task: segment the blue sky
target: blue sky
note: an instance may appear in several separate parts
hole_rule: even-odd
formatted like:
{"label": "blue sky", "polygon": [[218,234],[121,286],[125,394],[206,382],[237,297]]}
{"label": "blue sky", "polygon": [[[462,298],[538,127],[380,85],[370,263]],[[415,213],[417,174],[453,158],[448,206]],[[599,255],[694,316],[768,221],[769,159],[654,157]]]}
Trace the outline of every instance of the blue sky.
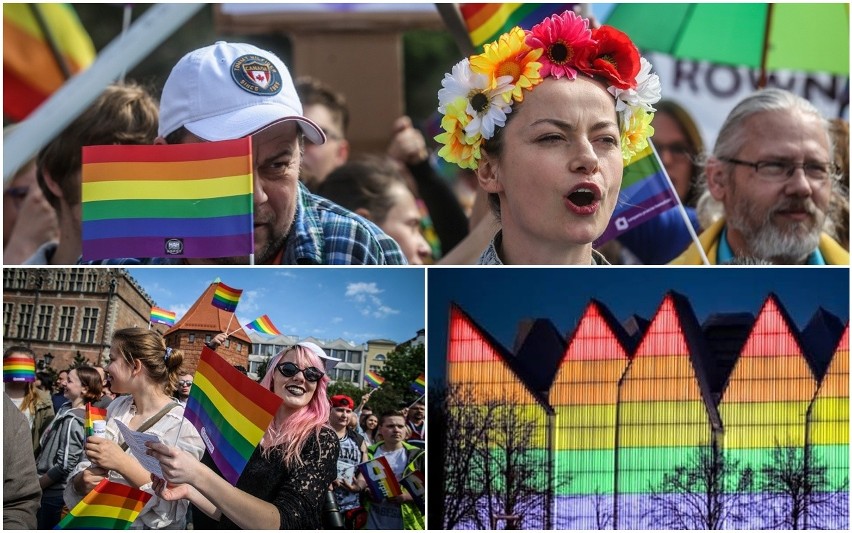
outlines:
{"label": "blue sky", "polygon": [[218,276],[227,286],[244,291],[235,316],[243,325],[266,313],[281,333],[303,337],[312,336],[326,340],[342,339],[359,343],[378,338],[389,339],[399,343],[414,337],[418,330],[425,327],[424,306],[424,270],[411,268],[290,268],[218,268],[129,268],[130,273],[155,301],[157,306],[177,313],[178,318],[182,317],[192,304]]}

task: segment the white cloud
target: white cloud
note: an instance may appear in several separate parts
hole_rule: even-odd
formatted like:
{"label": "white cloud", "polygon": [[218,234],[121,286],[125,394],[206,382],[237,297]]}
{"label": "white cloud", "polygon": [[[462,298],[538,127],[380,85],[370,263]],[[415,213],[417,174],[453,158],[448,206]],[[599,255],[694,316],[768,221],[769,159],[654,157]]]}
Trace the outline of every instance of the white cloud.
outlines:
{"label": "white cloud", "polygon": [[333,319],[332,317],[331,323],[336,324],[343,322],[344,319],[340,317],[334,317]]}
{"label": "white cloud", "polygon": [[382,293],[383,291],[377,287],[375,283],[355,282],[357,283],[351,283],[347,285],[346,296],[353,299],[358,302],[365,302],[368,295],[374,295]]}
{"label": "white cloud", "polygon": [[383,303],[381,298],[377,296],[385,291],[378,288],[375,283],[357,282],[359,283],[350,283],[347,287],[346,296],[358,303],[364,304],[359,311],[361,315],[376,318],[383,318],[392,314],[398,314],[399,311],[391,308]]}
{"label": "white cloud", "polygon": [[290,270],[276,270],[274,275],[276,276],[290,278],[297,278],[297,275]]}

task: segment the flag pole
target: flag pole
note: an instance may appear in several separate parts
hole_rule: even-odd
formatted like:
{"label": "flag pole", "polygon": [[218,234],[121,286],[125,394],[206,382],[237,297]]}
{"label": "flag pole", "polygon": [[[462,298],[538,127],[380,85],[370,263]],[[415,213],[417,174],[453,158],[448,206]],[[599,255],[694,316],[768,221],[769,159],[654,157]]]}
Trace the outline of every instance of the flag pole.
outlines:
{"label": "flag pole", "polygon": [[[124,5],[123,13],[122,30],[120,37],[124,37],[129,29],[132,17],[132,4],[128,3]],[[119,82],[123,84],[125,80],[127,69],[126,65],[124,69],[123,69],[119,78]]]}
{"label": "flag pole", "polygon": [[408,406],[409,410],[411,408],[422,399],[425,397],[425,392],[419,396],[413,403]]}

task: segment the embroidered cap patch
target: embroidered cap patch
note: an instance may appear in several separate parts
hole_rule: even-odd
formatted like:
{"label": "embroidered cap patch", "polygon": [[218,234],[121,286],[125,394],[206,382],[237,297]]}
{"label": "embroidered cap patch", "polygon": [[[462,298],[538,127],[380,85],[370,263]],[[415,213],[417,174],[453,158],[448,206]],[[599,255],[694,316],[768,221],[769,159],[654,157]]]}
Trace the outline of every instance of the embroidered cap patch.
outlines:
{"label": "embroidered cap patch", "polygon": [[277,68],[268,60],[258,55],[248,54],[237,58],[231,66],[231,73],[234,80],[242,89],[252,94],[265,95],[274,95],[280,92],[282,85],[281,76]]}

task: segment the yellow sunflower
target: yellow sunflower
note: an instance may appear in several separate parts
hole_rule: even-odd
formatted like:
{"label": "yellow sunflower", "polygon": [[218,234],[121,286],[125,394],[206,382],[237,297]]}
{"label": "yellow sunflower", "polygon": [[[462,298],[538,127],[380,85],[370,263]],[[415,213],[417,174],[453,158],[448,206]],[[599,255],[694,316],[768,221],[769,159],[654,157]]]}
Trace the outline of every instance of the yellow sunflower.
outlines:
{"label": "yellow sunflower", "polygon": [[502,35],[496,42],[485,44],[483,53],[470,58],[471,70],[477,73],[487,75],[491,80],[492,88],[498,85],[498,79],[504,76],[511,76],[514,87],[511,93],[503,93],[504,99],[508,102],[510,97],[519,102],[523,102],[523,89],[529,89],[543,81],[540,72],[542,64],[536,61],[540,58],[544,50],[540,48],[533,49],[525,43],[526,34],[521,28],[517,27]]}
{"label": "yellow sunflower", "polygon": [[650,125],[654,115],[640,108],[635,111],[624,128],[621,138],[621,144],[623,160],[627,162],[637,153],[647,147],[648,143],[648,138],[654,134],[654,128]]}

